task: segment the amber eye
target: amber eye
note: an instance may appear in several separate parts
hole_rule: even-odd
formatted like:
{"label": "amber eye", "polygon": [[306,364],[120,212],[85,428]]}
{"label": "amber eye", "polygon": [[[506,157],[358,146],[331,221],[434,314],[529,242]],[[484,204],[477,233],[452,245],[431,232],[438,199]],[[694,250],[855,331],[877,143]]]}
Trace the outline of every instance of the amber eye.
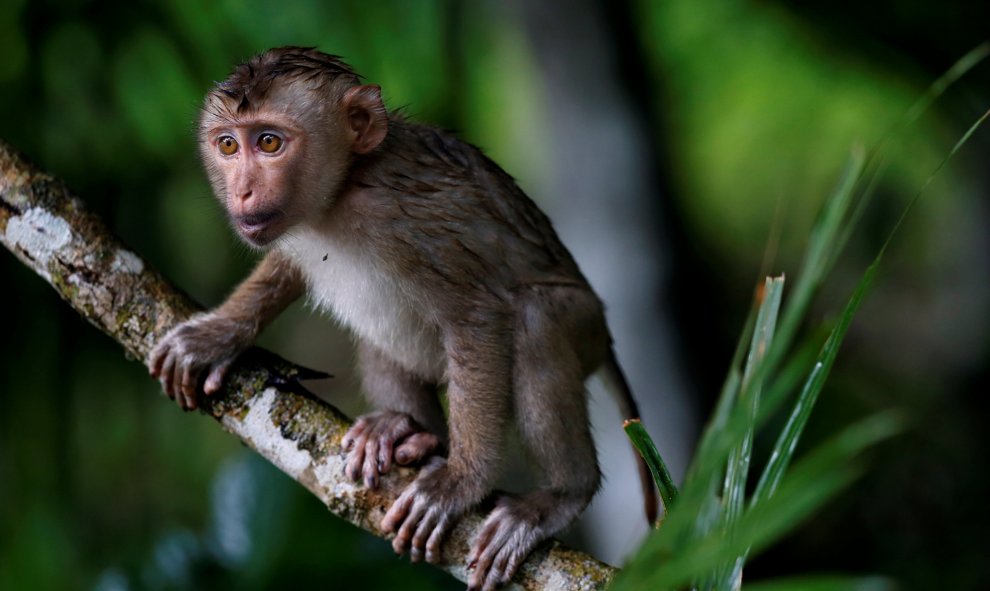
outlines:
{"label": "amber eye", "polygon": [[238,149],[238,143],[232,136],[226,135],[218,138],[217,143],[219,149],[221,153],[228,156],[234,154]]}
{"label": "amber eye", "polygon": [[279,150],[282,145],[283,141],[279,136],[269,133],[265,133],[260,136],[258,140],[258,147],[264,152],[269,153],[273,153]]}

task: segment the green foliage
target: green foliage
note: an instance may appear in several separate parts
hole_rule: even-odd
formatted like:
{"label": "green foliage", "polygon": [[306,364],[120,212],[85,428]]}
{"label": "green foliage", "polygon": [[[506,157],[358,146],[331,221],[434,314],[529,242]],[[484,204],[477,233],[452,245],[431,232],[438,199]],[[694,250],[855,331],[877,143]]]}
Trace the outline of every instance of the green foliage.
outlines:
{"label": "green foliage", "polygon": [[[819,340],[813,333],[804,345],[794,345],[813,298],[837,259],[875,185],[873,181],[885,154],[877,150],[868,164],[862,151],[855,150],[841,181],[826,202],[810,234],[797,284],[777,328],[784,283],[783,277],[767,278],[748,320],[714,414],[703,435],[676,506],[664,496],[668,515],[655,533],[650,536],[615,582],[615,591],[638,589],[673,590],[685,588],[707,591],[735,591],[742,585],[743,567],[750,554],[783,537],[863,472],[862,451],[904,429],[904,418],[893,412],[878,414],[839,431],[834,437],[810,450],[799,463],[789,470],[799,441],[853,319],[872,284],[890,240],[933,177],[990,115],[989,110],[964,133],[910,202],[853,291],[810,368],[804,370],[803,384],[797,392],[749,501],[745,502],[754,435],[765,419],[779,409],[794,386],[799,367],[804,367],[804,351]],[[908,125],[947,87],[988,55],[988,48],[984,44],[963,57],[904,118]],[[888,588],[885,581],[809,578],[798,581],[759,584],[755,588],[822,589]],[[646,433],[636,432],[634,442],[649,463],[661,489],[672,487],[662,460]],[[765,389],[773,394],[761,405],[760,396]],[[740,367],[743,350],[748,350],[744,366]]]}
{"label": "green foliage", "polygon": [[[673,169],[680,192],[691,196],[681,204],[690,227],[712,244],[714,253],[731,262],[743,247],[751,260],[760,256],[767,230],[768,215],[780,201],[786,204],[787,226],[781,235],[781,263],[789,267],[797,263],[788,253],[799,253],[805,236],[850,143],[876,144],[927,83],[922,74],[901,63],[903,76],[892,77],[843,46],[824,43],[820,32],[797,20],[786,2],[726,2],[722,0],[674,0],[663,2],[639,2],[653,30],[663,30],[665,34],[646,37],[647,54],[666,75],[662,82],[670,98],[672,132],[679,147]],[[888,146],[889,170],[885,183],[898,194],[908,195],[922,182],[946,148],[933,141]],[[944,123],[934,118],[919,123],[919,136],[933,138],[944,132]],[[928,207],[937,209],[943,206],[932,202]]]}
{"label": "green foliage", "polygon": [[326,583],[325,572],[336,572],[344,580],[363,581],[382,588],[416,588],[419,583],[430,589],[457,588],[447,575],[429,566],[391,560],[388,570],[375,572],[375,565],[392,556],[390,546],[383,540],[361,541],[362,534],[348,524],[332,519],[313,519],[323,509],[294,482],[264,460],[251,453],[238,453],[221,463],[211,483],[207,518],[203,527],[196,530],[176,527],[161,533],[136,564],[111,564],[99,575],[93,588],[97,591],[112,591],[135,588],[171,590],[212,588],[217,589],[256,589],[321,587]]}
{"label": "green foliage", "polygon": [[[254,257],[234,241],[199,169],[193,130],[202,92],[237,62],[264,48],[285,44],[314,45],[343,56],[384,88],[388,105],[463,132],[534,192],[556,164],[543,127],[559,105],[548,104],[529,38],[498,3],[386,0],[373,2],[236,0],[115,3],[73,0],[3,0],[0,4],[0,125],[2,136],[66,182],[138,252],[206,305],[215,304],[245,272]],[[0,363],[0,589],[78,589],[248,587],[457,588],[449,578],[395,559],[388,546],[332,519],[322,507],[278,473],[240,458],[240,447],[208,420],[184,415],[165,402],[138,363],[122,363],[119,348],[73,316],[46,286],[10,256],[0,255],[4,311]],[[675,0],[634,3],[635,31],[644,43],[649,100],[670,117],[671,129],[651,130],[668,149],[678,191],[662,196],[688,231],[687,241],[710,256],[704,272],[721,279],[727,268],[751,270],[775,202],[785,202],[793,237],[783,236],[783,252],[799,252],[819,196],[841,166],[841,151],[854,140],[871,143],[911,101],[921,74],[905,61],[893,63],[797,18],[781,3]],[[732,547],[721,554],[717,530],[695,531],[695,516],[703,517],[706,528],[724,527],[725,513],[710,501],[723,492],[725,462],[750,431],[758,437],[795,406],[790,398],[809,384],[829,331],[804,334],[775,367],[750,375],[761,385],[755,422],[747,404],[722,404],[702,447],[708,460],[692,469],[692,482],[675,503],[671,480],[664,502],[673,507],[662,540],[643,548],[654,571],[677,549],[694,557],[668,580],[717,571],[794,524],[753,522],[744,503]],[[983,558],[981,521],[969,519],[983,496],[960,494],[956,480],[978,478],[982,450],[961,435],[959,412],[940,396],[923,407],[952,437],[939,439],[935,428],[916,439],[923,453],[961,449],[958,462],[926,476],[964,519],[943,527],[964,540],[926,567],[911,535],[885,535],[892,555],[910,556],[888,570],[920,569],[946,588],[971,588]],[[946,112],[917,124],[919,140],[893,146],[884,162],[868,156],[859,190],[915,188],[943,151]],[[265,337],[291,358],[338,373],[334,403],[351,401],[346,339],[322,346],[328,326],[295,309]],[[251,541],[250,568],[214,547],[220,520],[240,521],[203,497],[222,488],[237,507],[261,507],[268,524],[242,524]],[[798,498],[791,510],[802,516],[823,500],[804,497],[799,469],[779,457],[757,485],[770,502]],[[782,583],[798,589],[882,589],[886,581],[825,578]],[[825,459],[821,493],[841,488],[859,469]],[[912,235],[913,264],[941,262],[934,254],[946,240],[925,241],[927,227]],[[743,339],[723,399],[741,395],[748,340]],[[967,175],[952,170],[953,198],[927,207],[966,206]],[[219,483],[242,470],[257,499],[245,501]],[[847,373],[838,383],[856,393],[876,387],[876,375]],[[876,405],[852,399],[839,418],[817,416],[822,430]],[[785,307],[773,342],[801,333]],[[915,388],[940,394],[948,387],[929,374]],[[703,311],[728,323],[733,310]],[[810,285],[790,289],[787,301],[798,300]],[[910,34],[886,15],[884,29]],[[898,2],[898,18],[917,10]],[[846,223],[834,240],[850,240]],[[736,293],[729,280],[716,291]]]}
{"label": "green foliage", "polygon": [[678,494],[677,489],[670,472],[652,440],[639,420],[634,420],[626,422],[624,429],[639,454],[645,458],[662,500],[665,510],[669,511],[675,504]]}

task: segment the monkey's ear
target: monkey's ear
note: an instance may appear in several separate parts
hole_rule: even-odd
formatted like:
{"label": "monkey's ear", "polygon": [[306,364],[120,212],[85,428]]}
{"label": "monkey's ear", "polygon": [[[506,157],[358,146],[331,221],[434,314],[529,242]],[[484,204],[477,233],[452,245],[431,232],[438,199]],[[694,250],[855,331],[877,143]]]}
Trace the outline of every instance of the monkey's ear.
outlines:
{"label": "monkey's ear", "polygon": [[381,98],[381,91],[379,85],[364,85],[349,88],[342,98],[342,106],[349,130],[352,136],[352,150],[357,153],[367,153],[375,149],[386,137],[388,129],[388,122],[387,113]]}

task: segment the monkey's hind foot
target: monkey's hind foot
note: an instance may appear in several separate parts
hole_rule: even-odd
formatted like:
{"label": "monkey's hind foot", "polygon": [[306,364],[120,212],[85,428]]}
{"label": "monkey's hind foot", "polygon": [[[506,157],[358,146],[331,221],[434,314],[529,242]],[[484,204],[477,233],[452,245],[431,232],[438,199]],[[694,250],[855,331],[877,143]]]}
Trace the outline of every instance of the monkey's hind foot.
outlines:
{"label": "monkey's hind foot", "polygon": [[413,465],[421,462],[440,451],[440,441],[437,436],[427,431],[407,414],[383,409],[360,417],[349,430],[342,440],[343,449],[349,453],[345,468],[345,474],[353,480],[363,479],[365,485],[370,488],[378,488],[380,474],[388,473],[394,462],[400,465]]}
{"label": "monkey's hind foot", "polygon": [[468,591],[491,591],[510,582],[520,566],[536,546],[568,525],[580,512],[588,502],[550,491],[540,490],[519,497],[503,494],[498,498],[494,509],[486,519],[471,548],[468,558],[469,577]]}

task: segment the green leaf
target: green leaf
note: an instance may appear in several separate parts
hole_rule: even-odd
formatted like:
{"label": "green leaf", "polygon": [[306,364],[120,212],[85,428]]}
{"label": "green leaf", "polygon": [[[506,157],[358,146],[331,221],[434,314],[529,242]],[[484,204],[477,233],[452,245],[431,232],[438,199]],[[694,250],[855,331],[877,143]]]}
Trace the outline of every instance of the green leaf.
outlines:
{"label": "green leaf", "polygon": [[677,499],[678,492],[668,469],[657,449],[654,442],[645,429],[639,419],[627,420],[623,427],[627,435],[638,452],[645,460],[650,470],[661,496],[666,514],[670,511]]}
{"label": "green leaf", "polygon": [[841,180],[832,194],[826,201],[810,236],[797,281],[784,309],[775,345],[768,356],[767,366],[772,370],[792,345],[798,329],[806,317],[812,298],[817,291],[836,257],[840,231],[849,217],[854,201],[854,190],[863,172],[864,156],[862,149],[857,149],[852,152]]}
{"label": "green leaf", "polygon": [[[874,279],[882,257],[908,212],[947,161],[954,156],[989,116],[989,110],[965,133],[909,203],[870,266],[865,271],[828,336],[818,332],[809,335],[795,352],[794,342],[814,296],[847,241],[877,183],[884,164],[884,152],[878,148],[867,161],[862,150],[854,150],[841,181],[825,204],[810,236],[800,275],[775,331],[755,305],[749,315],[712,418],[705,429],[681,491],[662,528],[649,537],[612,589],[682,589],[694,582],[697,589],[734,589],[741,580],[742,565],[751,551],[757,551],[795,529],[799,523],[860,474],[864,468],[856,456],[867,447],[902,430],[905,421],[895,413],[880,414],[848,428],[789,468],[797,445],[854,316]],[[801,388],[748,506],[743,502],[752,435],[780,408],[799,384]],[[828,589],[889,588],[850,586],[872,584],[882,579],[830,579],[821,577],[760,583],[771,589],[795,588]],[[990,53],[990,44],[972,52],[939,82],[951,82]],[[930,93],[933,97],[945,90],[937,81]],[[750,356],[744,369],[741,365],[749,343]]]}
{"label": "green leaf", "polygon": [[[754,432],[762,384],[754,379],[754,375],[764,373],[759,370],[772,343],[783,291],[784,276],[774,278],[766,277],[749,352],[743,374],[741,403],[745,406],[746,427],[741,441],[730,453],[727,463],[722,495],[723,512],[722,517],[727,528],[731,528],[741,515],[745,502],[746,484],[751,460]],[[740,556],[722,567],[713,585],[717,590],[732,591],[736,579],[740,576],[744,556]]]}
{"label": "green leaf", "polygon": [[793,407],[786,423],[772,450],[768,463],[762,474],[753,496],[752,503],[772,495],[793,455],[799,438],[808,420],[850,325],[876,273],[876,262],[868,268],[859,282],[852,296],[846,305],[837,325],[832,331],[822,350]]}
{"label": "green leaf", "polygon": [[[675,560],[669,553],[669,535],[666,527],[660,529],[644,544],[633,563],[622,572],[612,587],[613,591],[648,588],[657,590],[678,589],[752,549],[759,550],[798,527],[805,519],[856,478],[865,468],[855,459],[864,449],[900,431],[903,425],[901,418],[893,413],[884,413],[855,424],[816,448],[798,463],[783,480],[774,496],[748,508],[732,529],[718,528],[678,549]],[[683,504],[679,503],[672,517],[681,514]]]}

